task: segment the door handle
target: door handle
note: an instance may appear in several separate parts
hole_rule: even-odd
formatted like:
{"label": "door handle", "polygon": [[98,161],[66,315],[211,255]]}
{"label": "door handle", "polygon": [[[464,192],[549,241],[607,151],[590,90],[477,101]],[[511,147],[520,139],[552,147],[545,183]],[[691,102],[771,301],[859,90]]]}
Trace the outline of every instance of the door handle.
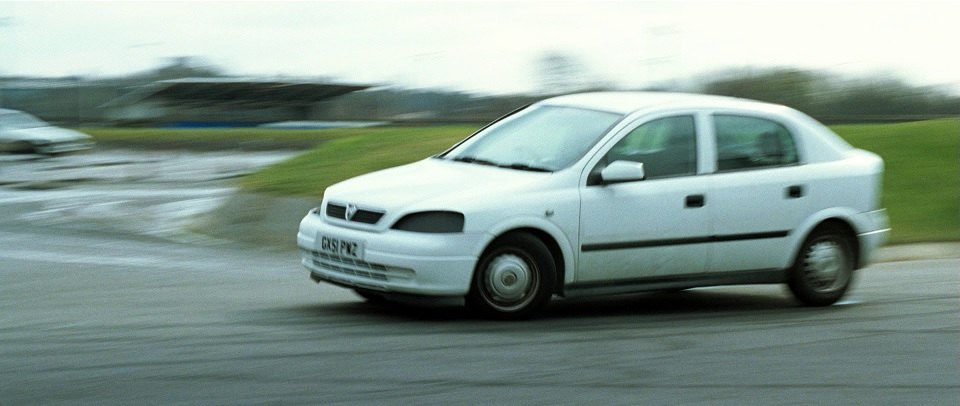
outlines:
{"label": "door handle", "polygon": [[685,208],[697,208],[705,206],[705,199],[704,195],[700,194],[690,195],[686,196],[685,201]]}
{"label": "door handle", "polygon": [[804,196],[804,189],[802,185],[793,185],[786,188],[786,198],[791,199],[799,198]]}

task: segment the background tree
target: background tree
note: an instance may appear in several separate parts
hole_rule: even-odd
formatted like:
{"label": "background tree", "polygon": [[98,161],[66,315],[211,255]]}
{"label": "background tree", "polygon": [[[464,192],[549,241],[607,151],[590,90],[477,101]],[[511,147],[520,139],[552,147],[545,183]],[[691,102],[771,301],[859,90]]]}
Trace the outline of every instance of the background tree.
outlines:
{"label": "background tree", "polygon": [[538,93],[544,95],[555,95],[587,91],[611,89],[610,84],[592,75],[581,61],[573,55],[552,51],[543,54],[537,60],[535,65],[538,84]]}
{"label": "background tree", "polygon": [[931,86],[921,87],[912,86],[896,78],[876,75],[856,78],[851,78],[823,72],[784,68],[760,69],[737,69],[707,75],[698,91],[704,93],[753,99],[791,106],[826,122],[888,120],[893,121],[953,115],[960,115],[960,97],[951,94],[940,88]]}

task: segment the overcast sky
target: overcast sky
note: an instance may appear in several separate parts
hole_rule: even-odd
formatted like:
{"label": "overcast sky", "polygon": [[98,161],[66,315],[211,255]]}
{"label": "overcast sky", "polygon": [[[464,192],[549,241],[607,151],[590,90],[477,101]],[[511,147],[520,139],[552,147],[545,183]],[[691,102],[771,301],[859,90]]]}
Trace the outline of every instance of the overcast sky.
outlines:
{"label": "overcast sky", "polygon": [[197,56],[231,74],[254,76],[326,76],[349,82],[390,83],[421,87],[442,87],[486,93],[524,92],[537,89],[538,78],[535,61],[546,52],[559,52],[579,59],[591,77],[621,86],[638,87],[669,79],[684,81],[695,74],[735,66],[791,66],[857,74],[872,73],[895,74],[917,85],[943,84],[960,94],[960,1],[837,2],[791,1],[737,2],[678,1],[660,2],[288,2],[0,2],[0,75],[62,76],[69,75],[105,76],[147,70],[178,56]]}

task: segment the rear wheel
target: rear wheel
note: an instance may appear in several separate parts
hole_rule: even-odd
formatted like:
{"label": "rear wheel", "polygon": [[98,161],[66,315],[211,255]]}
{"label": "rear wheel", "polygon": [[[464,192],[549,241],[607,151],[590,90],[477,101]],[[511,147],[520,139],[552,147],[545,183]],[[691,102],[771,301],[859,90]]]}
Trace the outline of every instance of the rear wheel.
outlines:
{"label": "rear wheel", "polygon": [[809,236],[802,246],[797,259],[790,273],[788,280],[788,286],[795,297],[803,303],[810,306],[826,306],[835,303],[845,294],[853,280],[854,252],[851,240],[845,230],[831,225],[826,225],[818,228]]}
{"label": "rear wheel", "polygon": [[475,271],[470,293],[466,299],[467,305],[472,309],[488,317],[515,319],[531,317],[543,309],[548,303],[552,295],[556,281],[556,266],[549,250],[543,242],[530,234],[516,233],[504,236],[494,242],[482,256]]}

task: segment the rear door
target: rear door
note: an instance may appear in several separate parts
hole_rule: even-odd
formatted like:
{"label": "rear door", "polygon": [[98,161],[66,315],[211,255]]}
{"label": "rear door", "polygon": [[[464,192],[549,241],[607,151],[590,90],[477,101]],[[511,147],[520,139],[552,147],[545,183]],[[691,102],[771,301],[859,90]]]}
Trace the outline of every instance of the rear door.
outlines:
{"label": "rear door", "polygon": [[713,226],[709,265],[710,271],[738,271],[779,269],[788,266],[791,253],[787,238],[807,216],[809,206],[807,178],[793,133],[785,124],[776,118],[734,113],[711,114],[712,127],[716,149],[716,173],[710,177],[709,204]]}

